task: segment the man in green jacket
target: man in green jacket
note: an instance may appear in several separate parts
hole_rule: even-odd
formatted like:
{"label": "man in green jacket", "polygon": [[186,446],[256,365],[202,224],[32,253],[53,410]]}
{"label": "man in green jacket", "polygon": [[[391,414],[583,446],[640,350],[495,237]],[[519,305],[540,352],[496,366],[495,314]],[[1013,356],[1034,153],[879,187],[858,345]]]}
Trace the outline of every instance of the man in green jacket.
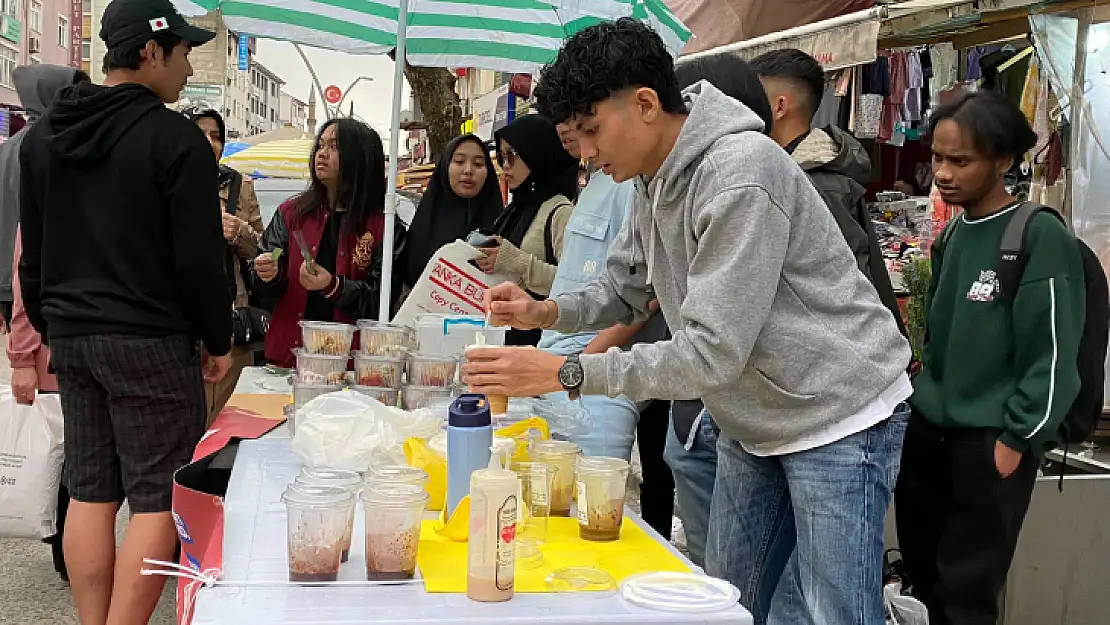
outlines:
{"label": "man in green jacket", "polygon": [[1041,456],[1053,444],[1060,424],[1077,395],[1080,384],[1076,361],[1085,315],[1085,288],[1081,257],[1074,238],[1054,215],[1039,213],[1029,225],[1023,248],[1028,257],[1017,292],[1005,301],[999,291],[997,257],[1002,234],[1020,203],[1005,189],[1004,176],[1035,145],[1037,137],[1018,108],[998,94],[984,90],[937,109],[930,123],[936,184],[946,203],[963,206],[966,213],[952,222],[932,249],[933,278],[927,302],[928,339],[923,351],[924,368],[917,377],[896,494],[899,542],[913,592],[929,607],[930,622],[936,625],[996,625],[998,604],[1030,500]]}

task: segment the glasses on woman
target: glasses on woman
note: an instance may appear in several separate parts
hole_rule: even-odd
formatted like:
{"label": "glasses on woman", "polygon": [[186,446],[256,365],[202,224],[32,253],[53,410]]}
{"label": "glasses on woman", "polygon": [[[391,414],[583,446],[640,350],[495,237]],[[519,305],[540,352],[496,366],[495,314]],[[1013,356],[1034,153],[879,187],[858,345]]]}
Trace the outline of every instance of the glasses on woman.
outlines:
{"label": "glasses on woman", "polygon": [[498,153],[498,157],[499,165],[504,168],[508,167],[509,168],[513,167],[518,156],[516,150],[511,147],[502,148]]}

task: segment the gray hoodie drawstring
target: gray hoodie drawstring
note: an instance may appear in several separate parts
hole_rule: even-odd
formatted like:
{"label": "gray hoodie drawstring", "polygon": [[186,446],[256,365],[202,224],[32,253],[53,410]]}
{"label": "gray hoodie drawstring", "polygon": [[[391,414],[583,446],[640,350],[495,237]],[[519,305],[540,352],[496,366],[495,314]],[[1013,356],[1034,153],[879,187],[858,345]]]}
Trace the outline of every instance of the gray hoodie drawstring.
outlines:
{"label": "gray hoodie drawstring", "polygon": [[647,255],[647,268],[646,285],[652,286],[655,247],[656,243],[656,212],[662,193],[663,179],[657,175],[648,188],[652,208],[650,217],[651,223]]}

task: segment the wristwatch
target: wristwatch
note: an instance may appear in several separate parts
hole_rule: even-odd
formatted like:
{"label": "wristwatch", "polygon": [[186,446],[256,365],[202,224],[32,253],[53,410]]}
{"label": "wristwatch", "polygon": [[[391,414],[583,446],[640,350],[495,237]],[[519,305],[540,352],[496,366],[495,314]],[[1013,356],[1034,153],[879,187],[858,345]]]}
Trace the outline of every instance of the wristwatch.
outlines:
{"label": "wristwatch", "polygon": [[580,362],[579,356],[575,354],[567,357],[566,360],[559,370],[558,377],[560,383],[569,396],[571,400],[577,400],[580,396],[580,389],[584,382],[584,371]]}

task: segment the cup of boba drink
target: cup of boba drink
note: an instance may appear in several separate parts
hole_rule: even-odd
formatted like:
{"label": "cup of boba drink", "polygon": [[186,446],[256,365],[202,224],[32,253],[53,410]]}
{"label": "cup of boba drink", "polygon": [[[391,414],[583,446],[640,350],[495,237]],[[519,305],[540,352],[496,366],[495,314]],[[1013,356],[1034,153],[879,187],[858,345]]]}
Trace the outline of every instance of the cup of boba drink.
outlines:
{"label": "cup of boba drink", "polygon": [[619,540],[623,520],[624,502],[627,479],[630,471],[630,464],[623,459],[606,457],[578,457],[576,464],[576,500],[580,537],[584,540],[603,542]]}
{"label": "cup of boba drink", "polygon": [[575,498],[575,462],[579,455],[580,448],[577,444],[565,441],[551,440],[535,440],[531,444],[529,452],[532,461],[549,465],[554,468],[554,479],[550,499],[550,516],[566,517],[570,515],[571,505]]}
{"label": "cup of boba drink", "polygon": [[390,484],[379,482],[369,482],[361,495],[365,516],[367,581],[394,581],[412,579],[415,575],[423,511],[429,498],[423,487],[412,484]]}
{"label": "cup of boba drink", "polygon": [[289,581],[303,583],[333,582],[337,580],[344,547],[344,539],[348,532],[348,524],[355,502],[355,497],[348,489],[332,486],[290,485],[283,494],[282,499],[286,506],[287,518],[287,535],[289,566]]}
{"label": "cup of boba drink", "polygon": [[[294,487],[305,486],[328,486],[344,488],[351,492],[357,502],[362,486],[362,478],[360,474],[354,471],[338,469],[316,468],[303,467],[294,483]],[[349,553],[353,535],[354,515],[355,506],[352,504],[344,539],[342,557],[342,562],[347,562],[349,558]]]}

